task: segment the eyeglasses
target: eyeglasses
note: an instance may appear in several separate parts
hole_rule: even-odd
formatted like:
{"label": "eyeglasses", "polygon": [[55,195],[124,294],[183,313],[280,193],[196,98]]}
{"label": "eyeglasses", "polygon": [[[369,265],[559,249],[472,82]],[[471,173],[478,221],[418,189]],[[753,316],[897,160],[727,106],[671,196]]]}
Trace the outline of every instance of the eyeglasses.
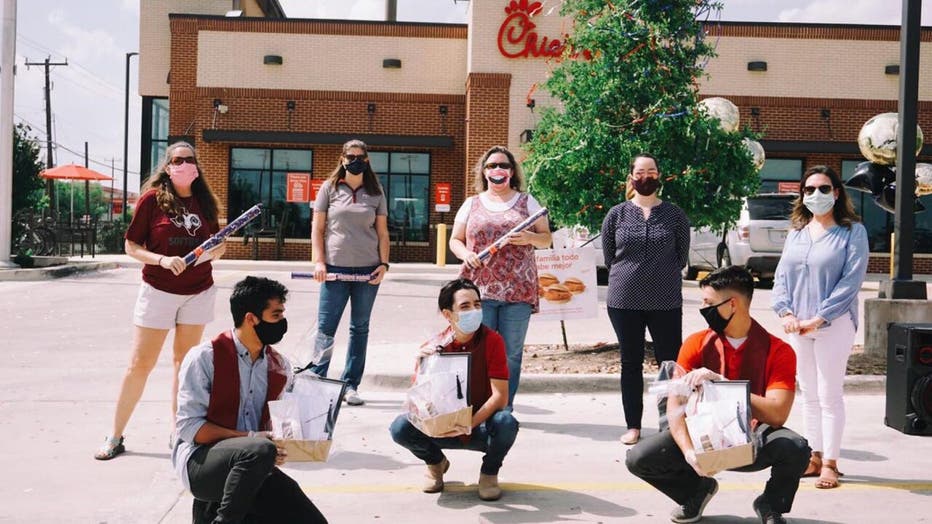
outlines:
{"label": "eyeglasses", "polygon": [[187,163],[196,165],[196,161],[195,157],[175,157],[171,159],[170,163],[175,166],[179,166],[185,163]]}
{"label": "eyeglasses", "polygon": [[823,194],[829,194],[833,190],[833,186],[826,184],[827,185],[811,186],[804,186],[803,191],[806,195],[810,195],[814,194],[817,189]]}
{"label": "eyeglasses", "polygon": [[344,157],[349,163],[353,162],[357,160],[364,160],[367,158],[367,154],[356,155],[350,154],[345,154]]}
{"label": "eyeglasses", "polygon": [[484,169],[498,169],[496,168],[502,169],[509,170],[513,168],[512,164],[508,162],[492,162],[485,164]]}

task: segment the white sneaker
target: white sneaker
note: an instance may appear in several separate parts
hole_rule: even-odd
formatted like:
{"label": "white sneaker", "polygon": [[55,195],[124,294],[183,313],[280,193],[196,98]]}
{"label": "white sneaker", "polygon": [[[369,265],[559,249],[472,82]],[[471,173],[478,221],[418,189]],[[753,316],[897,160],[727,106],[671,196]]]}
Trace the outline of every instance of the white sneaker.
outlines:
{"label": "white sneaker", "polygon": [[344,399],[348,405],[353,406],[358,406],[362,405],[366,402],[360,397],[355,389],[348,389],[344,397]]}

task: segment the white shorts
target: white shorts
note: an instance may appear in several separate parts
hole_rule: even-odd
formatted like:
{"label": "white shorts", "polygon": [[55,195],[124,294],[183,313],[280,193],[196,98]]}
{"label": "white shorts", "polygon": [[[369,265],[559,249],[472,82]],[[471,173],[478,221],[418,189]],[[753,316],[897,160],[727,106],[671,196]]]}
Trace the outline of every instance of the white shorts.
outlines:
{"label": "white shorts", "polygon": [[173,329],[177,324],[194,325],[206,325],[214,319],[214,308],[217,288],[213,286],[195,295],[178,295],[158,290],[147,283],[143,282],[140,287],[134,309],[133,318],[134,325],[147,328],[158,329]]}

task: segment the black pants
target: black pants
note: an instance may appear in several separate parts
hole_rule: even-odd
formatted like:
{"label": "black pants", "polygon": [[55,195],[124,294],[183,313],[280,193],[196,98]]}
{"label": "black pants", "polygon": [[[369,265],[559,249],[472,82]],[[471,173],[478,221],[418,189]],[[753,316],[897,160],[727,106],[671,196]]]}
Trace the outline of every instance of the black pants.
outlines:
{"label": "black pants", "polygon": [[187,469],[192,493],[195,498],[192,510],[194,523],[277,523],[284,522],[323,523],[327,521],[294,480],[275,467],[276,447],[269,439],[241,437],[223,440],[213,445],[199,448],[191,455],[187,465]]}
{"label": "black pants", "polygon": [[620,309],[608,307],[608,313],[621,349],[621,387],[622,401],[627,427],[640,429],[643,411],[643,366],[645,355],[645,328],[650,330],[655,356],[658,363],[668,360],[676,361],[682,341],[682,308],[667,310],[640,310]]}
{"label": "black pants", "polygon": [[[786,428],[774,429],[763,424],[756,432],[760,444],[754,464],[732,470],[746,472],[758,471],[771,467],[771,476],[766,485],[763,495],[776,512],[785,513],[790,511],[802,475],[807,467],[811,451],[805,438]],[[679,504],[683,504],[699,490],[700,477],[687,462],[668,430],[642,440],[627,452],[626,465],[630,472],[649,483]]]}

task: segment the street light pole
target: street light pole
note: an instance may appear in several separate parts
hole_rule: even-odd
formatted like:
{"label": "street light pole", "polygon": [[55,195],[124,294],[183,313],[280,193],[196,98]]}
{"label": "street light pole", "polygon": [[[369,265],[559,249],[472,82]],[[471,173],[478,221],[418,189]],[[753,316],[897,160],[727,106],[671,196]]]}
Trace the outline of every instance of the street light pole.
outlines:
{"label": "street light pole", "polygon": [[927,300],[925,282],[913,280],[913,258],[915,179],[916,156],[915,151],[918,104],[921,16],[922,0],[902,0],[902,18],[900,40],[900,72],[895,209],[895,233],[893,260],[894,278],[881,283],[880,296],[884,298]]}
{"label": "street light pole", "polygon": [[125,225],[127,218],[128,196],[128,123],[129,119],[128,114],[129,107],[130,71],[130,57],[138,55],[138,52],[126,52],[125,77],[125,92],[124,115],[124,138],[123,161],[123,187],[122,218]]}

